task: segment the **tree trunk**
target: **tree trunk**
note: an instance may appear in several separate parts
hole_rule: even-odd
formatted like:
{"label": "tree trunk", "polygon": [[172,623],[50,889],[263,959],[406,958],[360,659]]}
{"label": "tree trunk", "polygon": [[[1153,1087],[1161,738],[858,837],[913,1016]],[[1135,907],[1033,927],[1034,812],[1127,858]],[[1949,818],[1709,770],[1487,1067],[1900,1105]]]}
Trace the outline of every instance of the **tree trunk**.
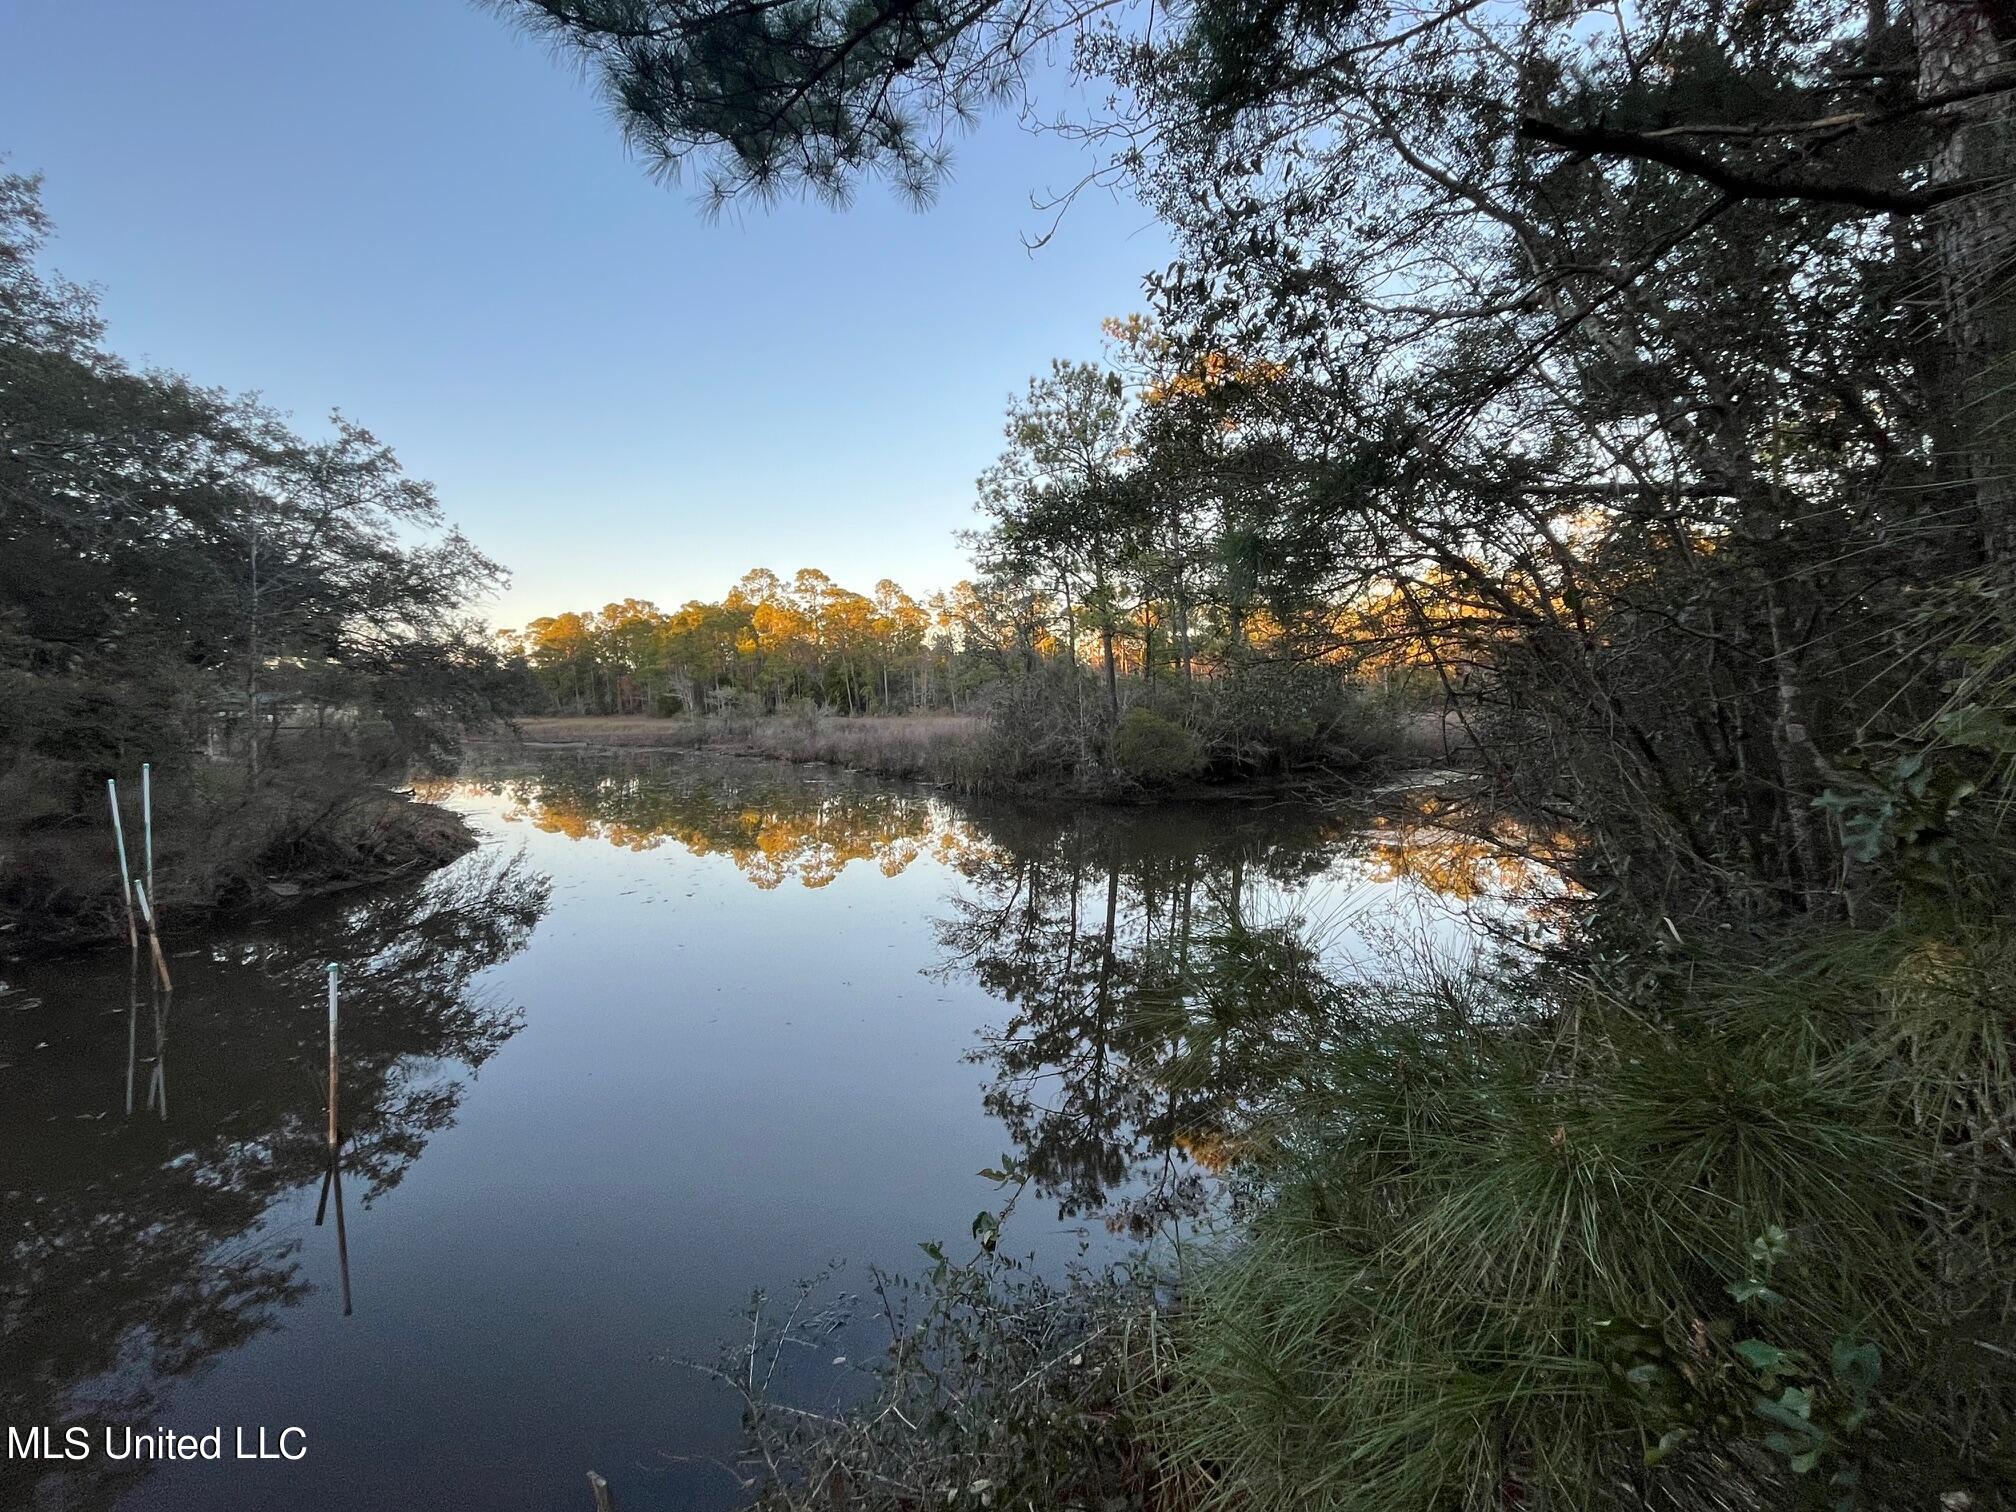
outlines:
{"label": "tree trunk", "polygon": [[1813,818],[1812,799],[1819,795],[1813,745],[1804,716],[1804,698],[1785,611],[1778,589],[1774,585],[1766,589],[1777,709],[1771,736],[1780,767],[1781,801],[1793,845],[1797,875],[1795,883],[1809,912],[1823,907],[1826,871]]}
{"label": "tree trunk", "polygon": [[[1929,164],[1934,185],[1977,180],[1991,187],[1949,201],[1933,211],[1932,233],[1954,369],[1952,398],[1962,467],[1975,495],[1983,557],[1992,562],[2016,550],[2016,422],[2007,362],[2016,338],[2016,299],[2006,275],[2012,173],[2016,173],[2016,101],[2006,92],[1944,106],[1932,117],[1948,134]],[[1923,100],[1978,86],[2016,64],[2016,25],[2009,21],[2006,0],[1913,0],[1912,21],[1918,54],[1918,95]]]}
{"label": "tree trunk", "polygon": [[1105,615],[1101,623],[1102,649],[1109,710],[1116,722],[1119,714],[1115,644],[1115,629],[1110,615]]}

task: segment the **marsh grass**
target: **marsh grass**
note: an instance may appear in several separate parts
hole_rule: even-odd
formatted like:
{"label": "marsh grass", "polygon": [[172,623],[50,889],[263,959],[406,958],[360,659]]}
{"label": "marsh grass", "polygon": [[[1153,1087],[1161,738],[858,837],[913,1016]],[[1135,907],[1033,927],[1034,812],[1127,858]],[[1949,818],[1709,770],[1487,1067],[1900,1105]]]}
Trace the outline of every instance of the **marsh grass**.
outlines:
{"label": "marsh grass", "polygon": [[850,718],[803,713],[761,716],[731,715],[658,719],[599,716],[525,719],[518,722],[524,738],[535,743],[581,743],[633,749],[699,750],[804,763],[825,763],[906,779],[938,783],[968,791],[988,791],[1000,786],[985,753],[987,722],[965,715],[869,716]]}

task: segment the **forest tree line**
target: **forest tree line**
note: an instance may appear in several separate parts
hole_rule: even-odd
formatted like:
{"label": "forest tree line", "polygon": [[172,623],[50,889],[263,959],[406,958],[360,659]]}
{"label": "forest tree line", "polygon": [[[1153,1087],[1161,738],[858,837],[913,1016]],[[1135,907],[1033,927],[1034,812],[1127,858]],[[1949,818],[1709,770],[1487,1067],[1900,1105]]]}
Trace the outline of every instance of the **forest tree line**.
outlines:
{"label": "forest tree line", "polygon": [[[788,580],[765,568],[749,571],[718,601],[690,600],[672,612],[634,596],[590,610],[538,617],[519,630],[498,632],[501,653],[535,679],[541,713],[664,715],[775,711],[806,706],[848,715],[971,710],[990,685],[1056,664],[1100,677],[1102,697],[1123,685],[1142,694],[1228,675],[1234,667],[1282,657],[1289,640],[1263,608],[1228,606],[1194,578],[1172,596],[1144,574],[1125,573],[1117,556],[1107,581],[1129,595],[1081,593],[1068,571],[1049,592],[1029,581],[990,574],[917,599],[886,578],[869,595],[847,589],[816,568],[800,569]],[[1320,637],[1304,622],[1304,644],[1324,644],[1341,667],[1351,640],[1344,622],[1364,612],[1337,607],[1325,613]],[[1397,659],[1362,655],[1347,659],[1352,670],[1393,677]]]}
{"label": "forest tree line", "polygon": [[519,630],[499,633],[505,652],[530,670],[553,712],[668,715],[681,713],[770,712],[793,705],[813,705],[851,714],[957,708],[962,690],[959,629],[978,618],[969,584],[918,602],[890,579],[878,581],[871,596],[844,588],[819,569],[804,568],[787,581],[766,568],[749,571],[717,602],[693,600],[670,612],[633,597],[590,611],[541,617]]}

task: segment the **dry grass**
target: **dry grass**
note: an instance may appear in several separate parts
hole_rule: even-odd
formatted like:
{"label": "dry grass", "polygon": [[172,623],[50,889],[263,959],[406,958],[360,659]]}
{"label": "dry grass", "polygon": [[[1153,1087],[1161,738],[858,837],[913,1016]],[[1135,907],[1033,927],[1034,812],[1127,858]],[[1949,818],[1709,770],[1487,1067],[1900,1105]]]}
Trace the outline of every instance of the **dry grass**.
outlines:
{"label": "dry grass", "polygon": [[917,715],[844,718],[781,715],[761,718],[728,716],[704,719],[615,716],[528,718],[517,721],[523,739],[536,744],[579,744],[623,749],[704,750],[798,762],[824,762],[892,776],[963,785],[972,777],[975,759],[988,728],[985,719],[961,715]]}

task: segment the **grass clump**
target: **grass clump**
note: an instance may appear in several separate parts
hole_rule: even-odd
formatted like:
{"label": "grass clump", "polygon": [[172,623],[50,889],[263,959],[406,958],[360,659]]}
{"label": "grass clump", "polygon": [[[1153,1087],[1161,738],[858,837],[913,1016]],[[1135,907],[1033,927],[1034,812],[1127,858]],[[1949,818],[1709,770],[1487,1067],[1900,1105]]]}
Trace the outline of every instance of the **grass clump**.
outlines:
{"label": "grass clump", "polygon": [[1310,1050],[1266,1113],[1265,1198],[1243,1240],[1192,1274],[1176,1331],[1175,1370],[1145,1417],[1170,1460],[1191,1467],[1199,1505],[1250,1508],[1937,1506],[1950,1493],[1987,1505],[2011,1476],[2008,1360],[2011,1088],[1999,1057],[1968,1053],[1971,1076],[1952,1079],[1954,1053],[2001,1042],[2006,1028],[2006,953],[1988,937],[1956,948],[1993,995],[1923,972],[1921,945],[1901,932],[1831,936],[1776,962],[1674,958],[1630,999],[1585,985],[1522,1015],[1474,992],[1428,993],[1401,1007],[1339,988],[1333,1023],[1355,1027]]}

